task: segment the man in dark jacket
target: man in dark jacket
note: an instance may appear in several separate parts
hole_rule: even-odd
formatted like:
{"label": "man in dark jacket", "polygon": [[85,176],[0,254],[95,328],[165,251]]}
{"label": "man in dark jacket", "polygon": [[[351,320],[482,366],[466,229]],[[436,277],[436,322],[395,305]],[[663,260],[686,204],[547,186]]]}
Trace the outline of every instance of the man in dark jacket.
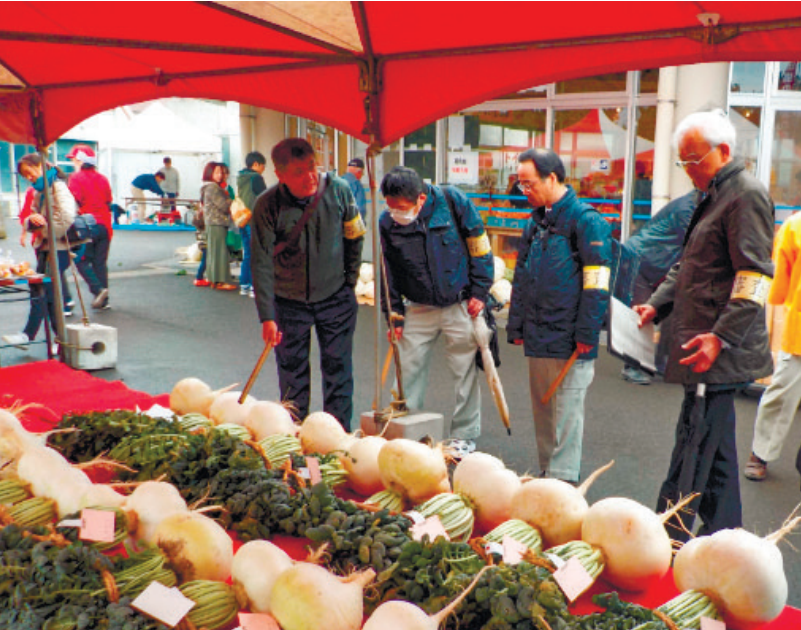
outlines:
{"label": "man in dark jacket", "polygon": [[[480,388],[475,359],[477,344],[474,338],[472,319],[480,314],[485,305],[493,277],[493,258],[485,228],[478,211],[462,192],[453,187],[443,188],[425,184],[413,169],[395,166],[382,180],[381,190],[389,209],[380,217],[379,228],[386,265],[392,311],[406,319],[394,323],[399,339],[404,392],[408,407],[421,410],[425,399],[431,355],[435,341],[441,334],[445,338],[448,363],[456,384],[456,404],[449,433],[451,447],[457,457],[472,453],[480,433]],[[381,303],[386,314],[388,305]]]}
{"label": "man in dark jacket", "polygon": [[265,343],[275,346],[281,397],[294,403],[302,419],[309,413],[310,369],[309,360],[311,327],[315,326],[320,350],[323,381],[324,410],[335,416],[347,431],[351,426],[353,386],[352,344],[357,314],[357,304],[354,290],[358,277],[365,229],[348,184],[334,175],[318,175],[314,150],[308,142],[299,138],[289,138],[274,146],[271,156],[279,182],[259,196],[253,209],[252,267],[257,307]]}
{"label": "man in dark jacket", "polygon": [[697,189],[705,193],[690,221],[682,257],[647,304],[634,306],[642,325],[671,313],[673,342],[664,380],[684,384],[685,393],[668,474],[658,496],[657,511],[663,511],[682,497],[696,492],[700,495],[685,512],[670,519],[672,538],[685,541],[693,525],[696,509],[703,522],[698,534],[709,534],[724,528],[741,527],[742,520],[736,445],[734,395],[738,387],[772,372],[764,306],[773,273],[771,258],[774,220],[774,207],[763,185],[746,171],[743,161],[732,156],[736,138],[734,126],[721,110],[691,114],[680,123],[673,137],[683,167]]}
{"label": "man in dark jacket", "polygon": [[[523,346],[529,362],[530,390],[538,449],[540,475],[552,477],[575,483],[579,480],[582,448],[585,395],[594,375],[594,360],[609,301],[612,256],[610,226],[594,208],[579,201],[574,190],[565,183],[565,168],[559,156],[550,149],[529,149],[519,155],[518,180],[521,188],[534,209],[521,239],[515,271],[507,333],[509,343]],[[574,353],[577,359],[553,397],[545,404],[541,400]]]}
{"label": "man in dark jacket", "polygon": [[[266,167],[266,157],[258,151],[247,153],[245,160],[246,168],[239,171],[237,179],[237,194],[248,209],[252,211],[255,206],[257,197],[266,190],[266,185],[262,174]],[[249,222],[248,224],[239,228],[242,239],[242,245],[243,253],[240,276],[240,294],[245,296],[256,297],[252,284],[251,259],[251,226]]]}

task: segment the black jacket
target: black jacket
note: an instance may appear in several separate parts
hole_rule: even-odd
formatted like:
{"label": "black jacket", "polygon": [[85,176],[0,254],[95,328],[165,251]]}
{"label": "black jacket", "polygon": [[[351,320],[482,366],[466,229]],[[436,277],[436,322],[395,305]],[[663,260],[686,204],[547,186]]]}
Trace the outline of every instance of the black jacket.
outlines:
{"label": "black jacket", "polygon": [[[672,312],[673,345],[671,349],[665,378],[666,382],[724,384],[745,383],[772,373],[772,359],[769,347],[764,305],[773,271],[771,259],[774,225],[774,206],[763,185],[746,171],[742,160],[736,159],[722,168],[711,182],[705,198],[699,203],[689,225],[682,257],[648,302],[657,309],[659,320]],[[724,343],[721,353],[708,372],[698,374],[677,362],[695,350],[684,351],[680,347],[697,334],[714,332]]]}

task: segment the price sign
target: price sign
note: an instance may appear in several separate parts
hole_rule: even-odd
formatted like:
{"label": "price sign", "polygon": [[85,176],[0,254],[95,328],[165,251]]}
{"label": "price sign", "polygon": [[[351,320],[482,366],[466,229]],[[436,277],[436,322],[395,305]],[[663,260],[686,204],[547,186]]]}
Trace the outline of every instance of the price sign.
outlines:
{"label": "price sign", "polygon": [[176,626],[196,604],[195,602],[184,596],[178,588],[169,588],[158,582],[152,582],[138,597],[131,602],[131,607],[171,627]]}
{"label": "price sign", "polygon": [[115,512],[103,510],[83,509],[81,515],[82,524],[79,539],[87,541],[113,543],[115,540]]}
{"label": "price sign", "polygon": [[276,620],[271,616],[266,614],[253,614],[240,612],[238,618],[240,625],[239,630],[280,630],[280,627]]}
{"label": "price sign", "polygon": [[433,542],[439,537],[443,537],[449,541],[450,539],[439,517],[435,515],[428,518],[423,522],[414,524],[410,529],[413,539],[420,542],[426,534],[429,538]]}
{"label": "price sign", "polygon": [[309,474],[310,484],[315,485],[321,482],[322,478],[319,461],[316,457],[306,457],[306,462]]}
{"label": "price sign", "polygon": [[517,564],[521,562],[525,553],[528,551],[528,546],[507,535],[503,539],[503,557],[504,563],[511,565]]}
{"label": "price sign", "polygon": [[710,618],[706,617],[701,617],[700,622],[700,630],[726,630],[726,626],[723,621]]}
{"label": "price sign", "polygon": [[589,574],[577,558],[570,558],[566,563],[553,574],[554,579],[570,602],[575,601],[585,590],[591,586],[594,580]]}

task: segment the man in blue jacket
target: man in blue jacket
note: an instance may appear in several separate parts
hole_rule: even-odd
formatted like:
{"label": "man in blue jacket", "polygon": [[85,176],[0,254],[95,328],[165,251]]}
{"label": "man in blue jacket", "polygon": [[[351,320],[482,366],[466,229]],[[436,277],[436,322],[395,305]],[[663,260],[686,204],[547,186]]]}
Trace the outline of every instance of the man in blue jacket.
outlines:
{"label": "man in blue jacket", "polygon": [[144,191],[149,191],[163,198],[166,194],[160,185],[165,179],[164,173],[159,172],[152,174],[147,173],[139,175],[131,182],[131,195],[136,201],[139,222],[144,222],[147,216]]}
{"label": "man in blue jacket", "polygon": [[[480,314],[485,305],[493,277],[493,258],[484,225],[478,211],[460,190],[450,187],[446,189],[425,184],[413,169],[398,166],[392,169],[382,180],[381,189],[389,210],[380,217],[379,228],[386,266],[392,312],[405,318],[393,324],[399,338],[403,384],[407,405],[413,409],[421,409],[425,398],[432,349],[437,338],[442,334],[445,338],[448,365],[456,383],[456,404],[450,430],[450,446],[458,458],[475,450],[475,441],[480,435],[480,388],[475,359],[477,345],[474,339],[472,319]],[[388,306],[383,300],[382,307],[386,314]]]}
{"label": "man in blue jacket", "polygon": [[[610,228],[601,215],[592,207],[579,201],[573,189],[565,183],[565,169],[561,159],[551,150],[538,148],[525,151],[519,155],[518,177],[520,186],[534,209],[521,239],[515,273],[507,332],[510,344],[522,345],[529,360],[530,389],[538,448],[540,474],[575,483],[579,481],[582,449],[585,395],[594,375],[594,365],[600,333],[608,306],[612,258]],[[575,351],[579,356],[555,394],[543,405],[542,398]]]}

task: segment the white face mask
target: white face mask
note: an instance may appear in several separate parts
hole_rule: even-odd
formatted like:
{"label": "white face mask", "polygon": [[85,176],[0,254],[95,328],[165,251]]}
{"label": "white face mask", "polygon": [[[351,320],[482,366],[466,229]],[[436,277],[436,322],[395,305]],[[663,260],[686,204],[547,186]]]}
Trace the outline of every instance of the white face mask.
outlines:
{"label": "white face mask", "polygon": [[417,217],[416,207],[411,210],[403,212],[395,210],[390,208],[390,214],[393,220],[400,225],[405,226],[411,224]]}

